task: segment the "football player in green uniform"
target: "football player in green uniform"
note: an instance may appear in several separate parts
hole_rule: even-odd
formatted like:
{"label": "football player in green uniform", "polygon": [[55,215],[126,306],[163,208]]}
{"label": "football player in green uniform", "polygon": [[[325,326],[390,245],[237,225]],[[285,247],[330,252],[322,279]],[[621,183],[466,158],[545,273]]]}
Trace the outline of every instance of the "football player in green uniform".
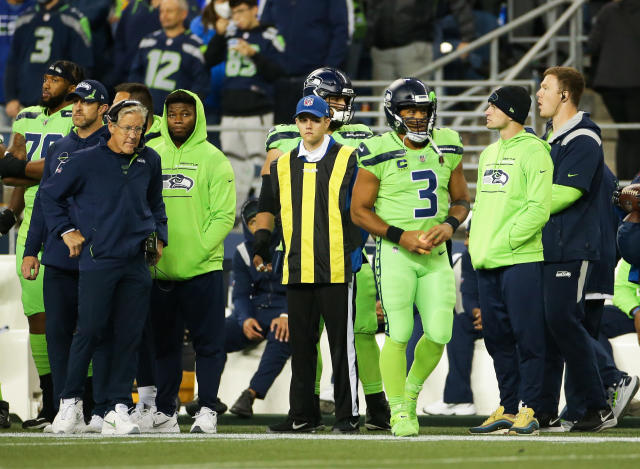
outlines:
{"label": "football player in green uniform", "polygon": [[[445,128],[434,128],[436,116],[436,96],[432,90],[416,78],[402,78],[393,82],[385,92],[384,109],[391,131],[364,141],[358,149],[359,171],[353,192],[351,215],[354,222],[377,238],[375,272],[386,325],[386,340],[381,353],[380,367],[391,410],[392,433],[397,436],[417,436],[419,429],[416,413],[416,400],[424,382],[440,360],[445,345],[451,338],[454,305],[456,300],[454,276],[444,244],[468,215],[470,198],[461,163],[463,148],[460,137],[456,132]],[[406,348],[413,329],[413,303],[419,310],[424,332],[415,349],[415,359],[410,371],[406,374]]]}
{"label": "football player in green uniform", "polygon": [[64,100],[66,96],[74,91],[75,85],[83,80],[83,73],[78,65],[67,61],[55,61],[44,74],[40,104],[23,109],[17,116],[13,126],[13,141],[8,158],[16,158],[23,161],[23,175],[35,177],[34,179],[14,178],[4,178],[3,182],[21,186],[14,189],[9,207],[1,216],[7,222],[5,227],[11,228],[24,206],[24,218],[18,233],[16,248],[16,269],[22,288],[22,304],[29,323],[31,350],[40,379],[40,385],[43,392],[43,407],[37,418],[25,421],[22,428],[34,429],[43,428],[54,419],[55,413],[53,399],[53,388],[45,335],[45,316],[43,300],[43,274],[39,275],[36,280],[26,280],[22,275],[21,268],[24,249],[39,179],[45,166],[41,163],[50,145],[68,134],[72,127],[72,103]]}
{"label": "football player in green uniform", "polygon": [[[354,327],[355,343],[359,376],[363,386],[367,407],[366,428],[370,430],[389,430],[389,411],[383,388],[379,365],[379,350],[375,337],[378,326],[376,312],[376,293],[373,272],[368,262],[364,262],[362,268],[356,275],[357,288],[356,299],[356,314]],[[364,124],[350,124],[354,113],[353,103],[356,96],[349,78],[342,71],[329,67],[322,67],[309,74],[305,81],[303,91],[304,96],[315,95],[323,98],[329,104],[332,114],[328,133],[340,144],[356,147],[363,141],[373,136],[372,131]],[[269,175],[270,164],[281,155],[297,147],[301,139],[299,131],[295,124],[276,125],[269,133],[266,141],[267,157],[262,170],[262,188],[269,190],[271,186]],[[262,209],[256,217],[258,230],[263,229],[262,233],[256,232],[256,244],[262,235],[269,236],[273,228],[273,216]],[[316,385],[316,394],[320,393],[320,378],[322,367],[322,362],[318,354],[318,375]],[[257,268],[267,259],[260,258],[255,264]],[[267,251],[257,251],[268,255],[268,242],[266,242]]]}

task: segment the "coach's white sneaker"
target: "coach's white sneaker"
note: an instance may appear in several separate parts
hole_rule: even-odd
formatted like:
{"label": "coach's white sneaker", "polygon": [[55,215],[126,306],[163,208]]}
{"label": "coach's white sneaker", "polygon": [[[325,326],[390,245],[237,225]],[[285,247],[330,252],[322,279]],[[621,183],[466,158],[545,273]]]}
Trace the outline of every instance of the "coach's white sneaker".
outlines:
{"label": "coach's white sneaker", "polygon": [[217,433],[217,416],[216,412],[212,410],[207,407],[202,407],[199,411],[195,416],[195,420],[191,427],[190,432],[193,433]]}
{"label": "coach's white sneaker", "polygon": [[170,416],[162,412],[158,411],[152,414],[152,421],[150,429],[148,431],[152,433],[180,433],[180,430],[177,419],[177,412]]}
{"label": "coach's white sneaker", "polygon": [[440,400],[427,405],[423,408],[423,412],[430,415],[476,415],[476,409],[474,403],[460,403],[456,404],[452,403],[445,403],[444,401]]}
{"label": "coach's white sneaker", "polygon": [[141,433],[149,433],[153,432],[153,425],[154,421],[153,414],[156,410],[155,406],[150,409],[146,408],[142,408],[136,407],[130,413],[130,418],[131,422],[137,424],[139,428]]}
{"label": "coach's white sneaker", "polygon": [[52,424],[52,432],[58,434],[64,434],[83,433],[85,426],[83,412],[83,402],[81,399],[73,398],[61,399],[60,404],[59,411]]}
{"label": "coach's white sneaker", "polygon": [[134,423],[130,420],[127,406],[123,404],[116,404],[115,409],[107,413],[103,420],[102,431],[102,435],[116,435],[139,434],[140,430],[137,424]]}
{"label": "coach's white sneaker", "polygon": [[103,418],[98,415],[94,414],[85,429],[85,433],[100,433],[102,432],[103,422]]}

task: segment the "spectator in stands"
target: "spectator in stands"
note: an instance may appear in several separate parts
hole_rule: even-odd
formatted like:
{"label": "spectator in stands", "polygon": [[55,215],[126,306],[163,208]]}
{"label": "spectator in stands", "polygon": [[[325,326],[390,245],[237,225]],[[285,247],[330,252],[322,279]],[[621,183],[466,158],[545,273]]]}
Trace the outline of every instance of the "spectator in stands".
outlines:
{"label": "spectator in stands", "polygon": [[110,25],[108,21],[113,2],[113,0],[68,0],[68,3],[79,10],[87,19],[89,23],[91,31],[92,48],[94,60],[94,65],[92,71],[92,76],[103,77],[112,66],[112,52],[113,40]]}
{"label": "spectator in stands", "polygon": [[[105,341],[111,357],[107,394],[110,411],[104,416],[102,434],[122,434],[139,433],[139,427],[130,420],[128,410],[131,400],[131,387],[135,376],[137,352],[149,307],[151,280],[143,249],[146,240],[154,232],[157,237],[157,257],[161,257],[163,248],[167,243],[167,219],[162,198],[162,174],[160,158],[154,150],[144,146],[143,136],[147,115],[146,109],[137,101],[122,101],[113,105],[108,112],[110,138],[96,146],[75,152],[56,169],[55,174],[40,188],[40,197],[47,226],[52,236],[60,236],[69,249],[69,257],[79,257],[78,324],[72,341],[66,381],[61,397],[60,409],[53,424],[54,433],[75,433],[84,429],[82,418],[82,394],[88,367],[99,341]],[[73,217],[67,203],[69,197],[74,197]]]}
{"label": "spectator in stands", "polygon": [[156,148],[162,159],[164,188],[163,194],[171,222],[169,232],[173,247],[166,249],[153,275],[155,279],[152,291],[151,304],[152,329],[154,334],[157,395],[156,399],[157,411],[154,415],[153,432],[179,433],[176,409],[176,400],[182,378],[182,346],[185,327],[189,330],[196,356],[196,372],[200,407],[191,429],[191,433],[216,433],[217,426],[216,402],[220,379],[225,360],[224,345],[225,292],[223,288],[223,241],[233,226],[235,215],[235,194],[233,170],[223,153],[206,141],[206,121],[202,102],[193,92],[178,89],[167,96],[161,129],[162,141]]}
{"label": "spectator in stands", "polygon": [[451,0],[447,2],[435,2],[431,0],[380,0],[369,3],[368,14],[368,22],[372,43],[371,55],[373,66],[373,79],[391,81],[398,77],[412,76],[417,69],[429,64],[432,60],[433,54],[432,36],[436,18],[445,16],[446,10],[444,3],[448,3],[450,9],[459,26],[461,42],[458,47],[463,48],[475,37],[475,27],[471,4],[466,0]]}
{"label": "spectator in stands", "polygon": [[15,23],[15,30],[5,71],[4,82],[7,115],[14,119],[22,107],[37,104],[40,97],[41,78],[51,62],[60,59],[70,60],[87,69],[91,68],[94,62],[91,47],[91,33],[87,18],[75,8],[68,6],[64,0],[38,0],[36,5],[24,11]]}
{"label": "spectator in stands", "polygon": [[160,21],[163,29],[146,36],[141,40],[129,74],[129,81],[145,83],[149,88],[153,97],[155,114],[162,114],[164,102],[169,93],[177,88],[188,89],[203,97],[207,95],[209,83],[208,73],[204,66],[204,60],[201,50],[202,43],[198,37],[192,34],[185,28],[184,24],[188,11],[188,4],[186,0],[161,0],[159,11]]}
{"label": "spectator in stands", "polygon": [[[595,75],[593,79],[593,87],[600,93],[611,116],[616,123],[640,123],[640,85],[637,78],[640,74],[640,34],[637,29],[640,19],[640,0],[620,0],[610,2],[601,9],[596,17],[589,39],[589,46],[594,63]],[[619,130],[616,148],[616,173],[619,179],[624,180],[632,179],[640,169],[640,129]]]}
{"label": "spectator in stands", "polygon": [[[423,412],[434,415],[472,415],[476,413],[470,381],[472,361],[474,352],[474,342],[482,337],[482,317],[479,300],[477,276],[472,264],[467,248],[461,254],[461,272],[458,287],[462,297],[462,311],[456,312],[453,322],[452,340],[447,344],[447,355],[449,366],[449,371],[446,378],[443,399],[426,406]],[[469,226],[468,226],[464,245],[468,248]]]}
{"label": "spectator in stands", "polygon": [[261,11],[260,22],[264,25],[275,25],[287,45],[284,55],[285,76],[276,82],[274,120],[279,123],[292,123],[292,117],[306,76],[312,71],[323,66],[340,68],[346,58],[351,29],[349,22],[351,5],[349,0],[328,0],[321,2],[314,0],[263,0],[260,5]]}
{"label": "spectator in stands", "polygon": [[[242,350],[251,345],[266,339],[267,341],[258,369],[251,379],[249,386],[240,396],[229,411],[241,417],[251,417],[253,413],[252,405],[255,399],[264,399],[273,382],[282,370],[291,354],[288,342],[289,337],[286,295],[286,289],[281,283],[281,272],[258,272],[252,262],[255,253],[253,247],[256,222],[255,217],[258,211],[258,201],[250,198],[242,207],[241,216],[245,241],[237,246],[233,256],[232,272],[233,276],[233,312],[225,321],[225,352],[229,353]],[[275,236],[269,250],[275,255],[280,238]]]}
{"label": "spectator in stands", "polygon": [[[257,18],[258,9],[256,0],[229,0],[232,22],[220,17],[216,23],[216,33],[210,41],[205,54],[206,65],[210,67],[226,60],[225,78],[222,89],[221,122],[223,129],[220,134],[222,149],[229,159],[236,175],[236,214],[240,214],[240,208],[249,195],[251,189],[256,186],[259,180],[256,176],[263,162],[264,146],[264,130],[249,130],[261,127],[271,128],[273,124],[273,82],[284,74],[281,66],[285,43],[275,27],[261,25]],[[224,127],[236,127],[225,131]]]}
{"label": "spectator in stands", "polygon": [[[3,83],[4,83],[4,76],[15,26],[15,22],[19,15],[34,3],[34,0],[0,0],[0,127],[10,128],[11,124],[11,120],[5,111],[5,105],[6,101]],[[10,131],[4,133],[4,140],[8,142]]]}

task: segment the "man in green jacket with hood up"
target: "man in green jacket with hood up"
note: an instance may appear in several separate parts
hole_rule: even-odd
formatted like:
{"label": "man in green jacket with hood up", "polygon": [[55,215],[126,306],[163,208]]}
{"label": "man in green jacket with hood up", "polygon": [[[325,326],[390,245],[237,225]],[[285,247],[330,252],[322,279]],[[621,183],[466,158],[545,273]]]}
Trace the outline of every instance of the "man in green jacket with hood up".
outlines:
{"label": "man in green jacket with hood up", "polygon": [[[553,167],[547,143],[525,130],[523,126],[531,105],[531,98],[523,87],[507,86],[496,90],[489,98],[489,106],[485,112],[488,129],[500,130],[500,139],[486,148],[481,154],[478,169],[478,179],[469,249],[473,265],[478,274],[478,286],[486,348],[493,360],[500,392],[501,404],[482,425],[470,429],[471,434],[538,434],[539,425],[534,415],[534,409],[540,409],[545,354],[542,229],[550,216]],[[520,400],[524,404],[519,412],[518,407]]]}
{"label": "man in green jacket with hood up", "polygon": [[153,147],[161,155],[163,178],[163,196],[169,221],[169,232],[175,246],[173,250],[164,249],[162,258],[153,271],[154,282],[151,301],[152,326],[155,346],[155,362],[157,391],[153,430],[157,432],[179,433],[176,410],[176,401],[182,376],[181,359],[184,328],[189,329],[195,350],[200,409],[191,428],[191,433],[216,433],[217,417],[214,410],[222,371],[226,356],[224,350],[225,292],[223,288],[223,243],[235,220],[235,182],[232,167],[223,153],[207,141],[206,122],[203,105],[195,94],[185,90],[177,90],[169,94],[165,102],[161,128],[162,141]]}

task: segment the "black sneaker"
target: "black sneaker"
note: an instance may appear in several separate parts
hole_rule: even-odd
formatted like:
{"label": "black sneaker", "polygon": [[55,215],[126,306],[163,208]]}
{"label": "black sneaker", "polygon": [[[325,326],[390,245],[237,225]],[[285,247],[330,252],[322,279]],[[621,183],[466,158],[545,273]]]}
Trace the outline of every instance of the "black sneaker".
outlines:
{"label": "black sneaker", "polygon": [[22,423],[22,428],[28,430],[35,430],[42,429],[52,423],[44,417],[37,417],[34,419],[27,420]]}
{"label": "black sneaker", "polygon": [[541,430],[544,428],[551,428],[560,426],[560,421],[557,414],[541,413],[537,418]]}
{"label": "black sneaker", "polygon": [[617,420],[611,408],[610,408],[596,410],[592,409],[588,409],[584,416],[572,426],[571,431],[578,431],[599,432],[608,428],[616,427],[617,423]]}
{"label": "black sneaker", "polygon": [[9,412],[9,406],[8,402],[1,400],[0,401],[0,428],[10,428],[11,424]]}
{"label": "black sneaker", "polygon": [[383,431],[391,429],[390,422],[390,410],[388,402],[383,391],[375,394],[365,395],[365,399],[367,405],[365,421],[365,426],[367,430],[374,431],[382,430]]}
{"label": "black sneaker", "polygon": [[[193,417],[197,414],[201,407],[198,399],[195,399],[189,403],[185,405],[185,409],[190,416]],[[218,416],[224,414],[228,409],[227,405],[222,402],[217,397],[212,409],[216,412]]]}
{"label": "black sneaker", "polygon": [[355,434],[360,432],[360,421],[359,417],[352,417],[343,419],[335,423],[332,429],[332,433],[351,434]]}
{"label": "black sneaker", "polygon": [[253,411],[252,406],[255,398],[249,389],[245,389],[242,393],[237,400],[230,409],[231,413],[240,416],[238,417],[249,418],[253,416]]}
{"label": "black sneaker", "polygon": [[272,425],[268,427],[268,433],[313,433],[316,431],[316,427],[313,423],[307,422],[298,422],[294,419],[289,416],[284,422],[278,424]]}

